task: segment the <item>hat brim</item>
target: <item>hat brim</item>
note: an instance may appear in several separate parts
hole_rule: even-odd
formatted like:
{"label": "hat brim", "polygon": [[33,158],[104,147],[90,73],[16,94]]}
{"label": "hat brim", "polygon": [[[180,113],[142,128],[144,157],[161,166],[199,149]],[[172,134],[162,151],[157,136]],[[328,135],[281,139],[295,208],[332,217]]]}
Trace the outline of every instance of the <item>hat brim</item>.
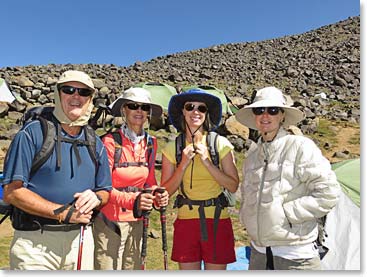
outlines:
{"label": "hat brim", "polygon": [[220,123],[222,115],[222,106],[221,102],[219,98],[211,94],[204,92],[196,92],[192,93],[182,93],[172,96],[169,103],[168,108],[168,113],[169,119],[171,123],[177,130],[182,131],[182,110],[185,103],[189,101],[192,102],[200,102],[205,103],[208,109],[209,118],[213,127],[212,129],[217,128]]}
{"label": "hat brim", "polygon": [[[267,103],[263,103],[266,101],[258,101],[258,102],[243,108],[236,112],[235,117],[237,121],[251,129],[258,130],[256,126],[255,120],[255,116],[252,111],[252,108],[257,107],[274,107],[274,105],[267,105]],[[304,119],[304,113],[296,108],[291,107],[287,106],[277,106],[275,107],[280,107],[284,110],[285,114],[284,122],[282,124],[285,128],[289,127],[291,125],[295,125]],[[259,102],[263,102],[262,104]]]}
{"label": "hat brim", "polygon": [[[118,99],[117,99],[112,103],[111,103],[109,107],[111,110],[111,114],[116,117],[121,116],[121,108],[125,103],[130,102],[136,102],[130,99],[120,98]],[[151,116],[153,117],[157,117],[159,118],[162,114],[163,111],[161,106],[152,103],[144,102],[138,102],[139,103],[149,104],[151,107]]]}

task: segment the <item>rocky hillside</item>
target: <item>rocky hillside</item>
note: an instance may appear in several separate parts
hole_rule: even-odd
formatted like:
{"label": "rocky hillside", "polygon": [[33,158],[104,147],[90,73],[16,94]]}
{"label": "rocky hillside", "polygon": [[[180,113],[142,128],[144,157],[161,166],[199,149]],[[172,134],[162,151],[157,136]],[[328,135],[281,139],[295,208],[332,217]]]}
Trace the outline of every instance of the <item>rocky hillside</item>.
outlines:
{"label": "rocky hillside", "polygon": [[[0,103],[0,133],[1,140],[9,140],[16,130],[15,125],[1,123],[5,120],[14,120],[20,117],[27,105],[53,103],[53,86],[62,72],[69,69],[77,69],[87,72],[92,78],[99,92],[95,102],[109,104],[125,89],[136,83],[144,81],[162,82],[175,86],[179,92],[182,86],[195,84],[206,85],[213,85],[225,91],[235,104],[241,106],[249,101],[254,90],[271,85],[277,86],[291,96],[295,105],[304,111],[307,117],[299,127],[306,133],[312,133],[315,125],[314,121],[320,117],[336,121],[340,120],[358,124],[360,120],[360,17],[358,16],[302,34],[257,42],[226,44],[158,57],[147,62],[138,62],[128,67],[121,67],[111,64],[106,65],[92,64],[74,65],[70,64],[60,65],[52,64],[41,66],[9,67],[0,68],[0,76],[6,80],[12,90],[20,95],[26,102],[22,104],[18,102],[11,105]],[[9,132],[9,127],[15,130]]]}

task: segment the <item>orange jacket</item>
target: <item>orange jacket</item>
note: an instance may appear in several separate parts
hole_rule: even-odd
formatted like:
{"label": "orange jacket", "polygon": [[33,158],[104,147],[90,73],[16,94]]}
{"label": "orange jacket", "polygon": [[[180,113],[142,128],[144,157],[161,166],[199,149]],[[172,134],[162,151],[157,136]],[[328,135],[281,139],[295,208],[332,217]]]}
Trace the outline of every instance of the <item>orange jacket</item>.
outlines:
{"label": "orange jacket", "polygon": [[[133,166],[114,168],[115,142],[112,135],[108,133],[102,140],[106,148],[112,177],[112,184],[113,188],[131,187],[144,188],[149,188],[158,185],[155,176],[155,168],[154,163],[157,150],[157,141],[153,136],[153,150],[150,159],[152,162],[148,167],[144,166]],[[132,211],[135,199],[139,193],[125,192],[114,189],[110,193],[110,197],[109,201],[101,210],[108,219],[115,221],[135,221],[139,219],[134,218]],[[119,132],[122,137],[122,148],[120,162],[148,162],[148,158],[147,143],[145,139],[134,147],[132,142],[119,130]]]}

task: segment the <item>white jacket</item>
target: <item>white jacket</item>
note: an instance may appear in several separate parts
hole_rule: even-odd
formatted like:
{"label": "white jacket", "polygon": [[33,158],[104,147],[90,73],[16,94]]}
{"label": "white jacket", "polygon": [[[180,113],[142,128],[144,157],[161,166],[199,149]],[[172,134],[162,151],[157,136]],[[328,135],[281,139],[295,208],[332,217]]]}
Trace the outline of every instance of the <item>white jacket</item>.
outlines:
{"label": "white jacket", "polygon": [[275,246],[300,245],[313,242],[317,239],[318,231],[316,219],[321,217],[328,213],[337,203],[340,190],[335,174],[332,170],[329,162],[322,154],[320,150],[311,139],[303,136],[290,135],[282,127],[273,141],[265,143],[260,139],[256,147],[249,152],[243,167],[243,181],[241,185],[241,196],[240,219],[252,241],[259,246]]}

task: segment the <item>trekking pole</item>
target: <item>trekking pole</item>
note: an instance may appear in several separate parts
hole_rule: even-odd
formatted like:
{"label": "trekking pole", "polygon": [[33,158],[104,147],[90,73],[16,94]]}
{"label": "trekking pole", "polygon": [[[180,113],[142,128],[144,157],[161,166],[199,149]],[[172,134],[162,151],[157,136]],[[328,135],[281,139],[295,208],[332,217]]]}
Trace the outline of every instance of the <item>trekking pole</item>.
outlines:
{"label": "trekking pole", "polygon": [[[141,259],[141,269],[144,270],[145,270],[145,263],[147,244],[147,239],[148,235],[147,231],[149,226],[149,217],[151,210],[144,210],[142,211],[143,221],[143,231],[142,240]],[[142,190],[142,193],[150,193],[153,191],[150,189],[146,189]]]}
{"label": "trekking pole", "polygon": [[[164,207],[160,207],[159,211],[160,213],[160,217],[162,236],[162,248],[164,256],[164,270],[168,270],[167,248],[167,242],[166,223],[166,206],[162,206]],[[155,190],[155,192],[162,193],[164,193],[166,188],[160,187]]]}
{"label": "trekking pole", "polygon": [[85,225],[83,223],[80,228],[79,242],[78,255],[77,266],[77,270],[81,270],[82,255],[83,249],[84,233],[85,229]]}

